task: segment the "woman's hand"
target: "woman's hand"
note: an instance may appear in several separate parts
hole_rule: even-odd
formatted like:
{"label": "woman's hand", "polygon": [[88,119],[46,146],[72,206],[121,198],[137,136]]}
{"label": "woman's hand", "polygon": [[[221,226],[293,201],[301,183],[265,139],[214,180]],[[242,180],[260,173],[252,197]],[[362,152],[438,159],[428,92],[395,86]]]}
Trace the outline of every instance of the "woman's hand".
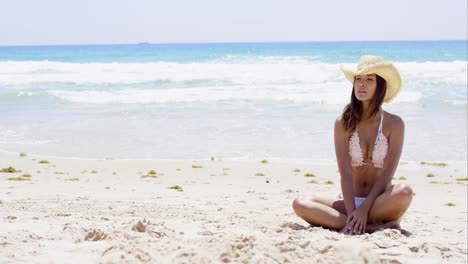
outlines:
{"label": "woman's hand", "polygon": [[345,226],[341,231],[341,233],[346,234],[355,235],[359,235],[364,233],[366,229],[367,220],[368,216],[368,212],[361,206],[360,206],[351,213],[348,217]]}

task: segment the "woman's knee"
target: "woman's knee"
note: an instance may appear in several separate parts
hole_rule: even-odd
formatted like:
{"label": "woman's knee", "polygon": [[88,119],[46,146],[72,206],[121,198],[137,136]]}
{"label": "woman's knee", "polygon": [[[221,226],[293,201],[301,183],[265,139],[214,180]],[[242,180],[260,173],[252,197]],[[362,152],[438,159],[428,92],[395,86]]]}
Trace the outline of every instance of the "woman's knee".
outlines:
{"label": "woman's knee", "polygon": [[408,208],[411,203],[413,195],[412,188],[408,184],[402,183],[391,186],[391,190],[387,191],[385,195],[380,196],[373,205],[369,213],[368,221],[371,223],[381,222],[381,221],[385,222],[393,220],[398,220],[405,212]]}
{"label": "woman's knee", "polygon": [[413,191],[409,184],[402,183],[395,185],[395,186],[393,191],[395,196],[401,199],[407,200],[411,200],[413,196]]}
{"label": "woman's knee", "polygon": [[303,204],[304,204],[303,202],[305,198],[306,197],[299,197],[295,199],[294,200],[292,204],[293,209],[296,214],[299,214],[302,210],[304,206]]}
{"label": "woman's knee", "polygon": [[310,196],[302,196],[297,198],[293,201],[292,206],[294,211],[297,215],[301,215],[304,210],[306,209],[310,209],[311,205],[314,201],[314,198]]}

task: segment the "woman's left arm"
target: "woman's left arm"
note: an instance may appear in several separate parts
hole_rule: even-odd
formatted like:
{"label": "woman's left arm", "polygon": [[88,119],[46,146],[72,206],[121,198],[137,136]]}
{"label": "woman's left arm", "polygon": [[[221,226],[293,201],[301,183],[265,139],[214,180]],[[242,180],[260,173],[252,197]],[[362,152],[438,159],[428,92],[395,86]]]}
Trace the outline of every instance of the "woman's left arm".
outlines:
{"label": "woman's left arm", "polygon": [[404,139],[404,130],[405,126],[403,121],[399,116],[394,115],[391,120],[390,129],[391,132],[388,139],[388,150],[383,169],[382,173],[376,182],[374,186],[361,206],[368,212],[376,198],[384,192],[390,183],[393,177],[399,162],[401,156]]}

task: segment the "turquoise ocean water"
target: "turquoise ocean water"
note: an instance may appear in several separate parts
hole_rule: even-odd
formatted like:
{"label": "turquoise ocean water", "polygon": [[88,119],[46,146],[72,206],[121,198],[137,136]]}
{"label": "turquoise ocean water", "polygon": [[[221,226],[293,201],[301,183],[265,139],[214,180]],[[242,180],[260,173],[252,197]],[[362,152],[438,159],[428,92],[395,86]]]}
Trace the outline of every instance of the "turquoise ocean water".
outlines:
{"label": "turquoise ocean water", "polygon": [[403,90],[395,101],[384,105],[385,109],[402,117],[406,124],[406,135],[402,161],[467,161],[467,41],[422,41],[417,42],[353,42],[160,44],[0,47],[0,150],[41,155],[96,158],[204,159],[212,156],[228,159],[254,159],[273,158],[307,160],[334,160],[333,135],[333,123],[349,99],[352,86],[339,71],[340,64],[353,65],[362,54],[378,55],[394,62],[400,70],[403,80]]}

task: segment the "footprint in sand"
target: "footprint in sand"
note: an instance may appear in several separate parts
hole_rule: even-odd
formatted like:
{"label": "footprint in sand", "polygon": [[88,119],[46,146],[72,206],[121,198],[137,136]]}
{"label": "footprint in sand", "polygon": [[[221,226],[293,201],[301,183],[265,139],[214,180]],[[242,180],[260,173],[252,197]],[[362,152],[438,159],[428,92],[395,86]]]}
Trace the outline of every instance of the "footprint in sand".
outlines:
{"label": "footprint in sand", "polygon": [[[133,231],[142,232],[146,232],[146,226],[142,221],[138,221],[138,223],[133,226],[132,229]],[[144,222],[146,221],[144,220],[143,220]]]}
{"label": "footprint in sand", "polygon": [[281,225],[281,228],[285,229],[288,228],[298,231],[299,230],[303,230],[307,228],[299,224],[291,222],[286,222]]}
{"label": "footprint in sand", "polygon": [[98,241],[103,240],[107,238],[107,234],[99,230],[92,230],[88,232],[84,239],[86,241]]}
{"label": "footprint in sand", "polygon": [[394,229],[384,229],[381,233],[383,236],[394,239],[398,239],[402,237],[402,232],[401,234],[400,230]]}
{"label": "footprint in sand", "polygon": [[402,243],[394,241],[375,241],[374,243],[378,248],[385,249],[393,247],[400,247]]}
{"label": "footprint in sand", "polygon": [[131,230],[134,231],[143,233],[147,233],[152,236],[159,238],[160,238],[167,235],[166,234],[165,232],[152,230],[148,228],[151,224],[152,223],[148,220],[144,219],[137,222],[137,223],[132,226]]}
{"label": "footprint in sand", "polygon": [[103,252],[101,256],[103,257],[102,262],[107,263],[147,263],[153,259],[149,253],[142,250],[140,245],[137,246],[132,244],[126,244],[124,245],[115,245],[110,247]]}
{"label": "footprint in sand", "polygon": [[[227,263],[231,262],[233,258],[236,259],[242,257],[246,257],[247,258],[250,256],[251,252],[254,249],[256,238],[252,236],[244,237],[243,235],[242,237],[235,240],[230,246],[232,248],[226,252],[222,253],[219,257],[219,258],[223,263]],[[239,261],[235,260],[234,262],[238,262]]]}
{"label": "footprint in sand", "polygon": [[382,263],[381,259],[376,255],[368,248],[357,243],[352,243],[354,242],[349,240],[347,241],[342,241],[336,245],[333,251],[335,259],[335,263],[366,263],[373,264]]}
{"label": "footprint in sand", "polygon": [[280,252],[280,253],[284,253],[296,251],[299,247],[303,249],[307,248],[310,244],[310,241],[296,241],[296,239],[288,238],[288,240],[279,242],[274,244],[274,246],[278,248]]}

